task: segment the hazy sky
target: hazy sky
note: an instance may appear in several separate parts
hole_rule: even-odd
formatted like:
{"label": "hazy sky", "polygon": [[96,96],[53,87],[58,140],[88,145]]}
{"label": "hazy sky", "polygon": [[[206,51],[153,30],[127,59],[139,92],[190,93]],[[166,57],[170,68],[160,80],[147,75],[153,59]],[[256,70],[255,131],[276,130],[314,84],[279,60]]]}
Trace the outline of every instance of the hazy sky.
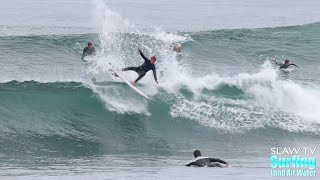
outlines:
{"label": "hazy sky", "polygon": [[196,31],[216,29],[235,28],[245,28],[281,26],[293,25],[311,23],[320,21],[320,0],[314,0],[303,1],[299,0],[203,0],[159,0],[155,1],[145,0],[79,0],[13,0],[2,2],[0,8],[0,26],[61,27],[75,27],[90,28],[95,27],[96,23],[92,20],[97,17],[93,17],[95,6],[99,6],[99,1],[106,2],[107,7],[111,9],[134,24],[141,26],[163,27],[168,30],[173,31]]}

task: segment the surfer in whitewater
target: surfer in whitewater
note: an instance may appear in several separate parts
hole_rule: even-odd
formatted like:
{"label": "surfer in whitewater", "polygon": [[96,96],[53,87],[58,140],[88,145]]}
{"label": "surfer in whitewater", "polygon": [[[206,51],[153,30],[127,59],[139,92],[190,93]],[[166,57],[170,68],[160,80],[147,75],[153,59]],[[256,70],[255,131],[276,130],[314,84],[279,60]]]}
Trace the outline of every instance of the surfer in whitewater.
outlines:
{"label": "surfer in whitewater", "polygon": [[182,45],[181,44],[177,44],[173,47],[173,51],[175,51],[177,53],[181,53],[182,47]]}
{"label": "surfer in whitewater", "polygon": [[84,57],[89,56],[95,56],[96,52],[96,50],[93,45],[94,44],[90,42],[86,45],[88,46],[84,48],[83,52],[82,59],[84,59]]}
{"label": "surfer in whitewater", "polygon": [[271,60],[275,63],[275,64],[279,66],[279,69],[286,69],[287,68],[291,65],[295,66],[299,68],[296,64],[290,63],[290,61],[289,60],[285,60],[285,62],[284,63],[280,63],[278,62],[274,59]]}
{"label": "surfer in whitewater", "polygon": [[131,67],[123,68],[122,71],[127,71],[131,70],[137,72],[139,76],[138,77],[132,84],[134,86],[136,86],[136,84],[139,80],[143,78],[148,71],[151,70],[153,71],[153,75],[156,83],[158,84],[156,70],[155,64],[156,62],[156,57],[151,55],[150,60],[142,53],[141,49],[138,49],[138,51],[145,62],[140,66],[136,67]]}
{"label": "surfer in whitewater", "polygon": [[202,157],[201,154],[200,150],[195,150],[193,153],[195,159],[190,162],[187,164],[185,165],[188,166],[205,167],[228,167],[229,165],[228,163],[220,159],[206,157]]}

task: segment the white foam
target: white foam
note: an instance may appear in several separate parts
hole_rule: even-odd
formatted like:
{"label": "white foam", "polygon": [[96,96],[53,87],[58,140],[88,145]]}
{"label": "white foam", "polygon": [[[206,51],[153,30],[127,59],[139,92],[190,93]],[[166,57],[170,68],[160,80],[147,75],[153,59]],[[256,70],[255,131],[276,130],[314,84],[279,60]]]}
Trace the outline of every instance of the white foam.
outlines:
{"label": "white foam", "polygon": [[[187,41],[187,36],[182,36],[172,33],[167,33],[158,29],[152,29],[148,32],[142,31],[127,19],[121,17],[121,15],[113,11],[101,0],[95,0],[94,3],[96,7],[95,16],[100,24],[100,42],[102,50],[95,60],[91,63],[86,70],[87,74],[104,74],[108,77],[109,62],[120,69],[129,66],[137,66],[144,62],[143,61],[137,52],[133,54],[137,49],[142,47],[146,57],[152,54],[156,54],[157,58],[159,59],[157,64],[159,80],[161,84],[164,78],[160,75],[162,71],[167,71],[162,67],[167,67],[166,62],[171,62],[174,57],[170,45],[174,42],[183,41]],[[92,89],[96,92],[109,110],[116,111],[120,113],[132,112],[148,114],[148,102],[142,101],[139,95],[129,97],[127,96],[120,96],[104,92],[109,87],[102,88],[98,88],[92,85]],[[158,89],[154,81],[151,70],[139,83],[144,84],[138,88],[150,96],[155,95]],[[125,72],[124,75],[126,79],[133,81],[138,75],[134,72]],[[119,86],[117,91],[113,86],[115,92],[120,91],[122,87]],[[112,79],[118,81],[117,77]],[[168,59],[167,57],[171,57],[172,59]]]}
{"label": "white foam", "polygon": [[[277,78],[277,73],[275,69],[271,68],[270,63],[266,62],[258,73],[249,74],[245,73],[230,77],[223,78],[212,74],[211,79],[207,76],[203,78],[199,78],[196,88],[191,88],[191,90],[201,96],[202,90],[206,89],[211,90],[216,90],[223,85],[239,88],[245,95],[246,99],[234,99],[210,96],[205,96],[201,98],[197,97],[191,100],[181,99],[172,107],[171,112],[172,116],[177,117],[179,116],[193,119],[204,125],[217,128],[222,130],[239,131],[253,129],[266,126],[266,125],[281,128],[292,131],[319,131],[315,124],[320,125],[320,108],[319,104],[320,98],[320,87],[308,86],[289,80],[282,80]],[[216,81],[220,83],[207,86],[204,82],[210,84]]]}
{"label": "white foam", "polygon": [[[143,47],[146,55],[156,54],[158,60],[157,65],[160,87],[176,98],[176,103],[171,106],[171,115],[174,117],[183,117],[195,120],[204,125],[227,131],[240,131],[259,128],[267,126],[276,127],[292,131],[320,131],[312,124],[320,124],[319,117],[320,108],[319,104],[320,98],[319,87],[311,87],[288,80],[282,80],[278,78],[277,72],[268,61],[261,68],[257,73],[242,73],[232,77],[222,77],[214,73],[201,77],[196,77],[192,75],[191,70],[183,66],[176,58],[170,47],[174,43],[178,40],[182,42],[192,40],[186,36],[171,33],[167,33],[160,28],[146,31],[141,30],[126,19],[122,18],[119,14],[111,11],[101,0],[96,0],[96,4],[102,17],[102,22],[106,24],[101,26],[101,43],[103,50],[89,70],[95,73],[106,73],[108,67],[107,63],[110,62],[121,68],[127,65],[134,66],[142,63],[138,54],[132,54],[137,47]],[[108,109],[121,113],[131,112],[148,114],[148,103],[136,98],[140,96],[117,96],[109,93],[105,90],[94,87],[94,90],[105,104]],[[221,97],[213,95],[205,95],[203,91],[207,90],[211,92],[216,90],[220,91],[221,86],[228,86],[231,88],[236,88],[243,93],[243,98],[235,98]],[[142,89],[145,93],[155,95],[158,89],[154,84],[153,76],[149,72],[140,83],[144,84]],[[184,96],[180,91],[183,86],[189,89],[195,96],[192,98]],[[137,75],[131,72],[125,73],[127,79],[134,79]],[[133,33],[139,38],[128,38],[128,33]],[[113,87],[115,92],[121,91],[121,87]],[[126,103],[127,101],[134,102],[134,104]]]}
{"label": "white foam", "polygon": [[[130,92],[130,91],[127,87],[111,86],[112,85],[106,86],[101,86],[99,87],[92,84],[91,83],[90,87],[98,96],[102,101],[105,105],[105,107],[111,111],[114,111],[121,114],[128,113],[134,113],[141,114],[150,115],[147,104],[148,104],[147,100],[143,99],[143,97],[140,97],[133,92],[134,91]],[[127,95],[126,91],[129,91]]]}

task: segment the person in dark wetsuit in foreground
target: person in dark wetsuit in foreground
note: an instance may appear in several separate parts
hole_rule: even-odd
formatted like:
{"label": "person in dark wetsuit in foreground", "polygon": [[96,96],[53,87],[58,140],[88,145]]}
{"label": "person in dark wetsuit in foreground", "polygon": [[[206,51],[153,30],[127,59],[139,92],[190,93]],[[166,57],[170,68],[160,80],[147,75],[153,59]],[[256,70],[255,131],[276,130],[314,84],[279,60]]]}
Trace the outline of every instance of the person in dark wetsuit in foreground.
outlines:
{"label": "person in dark wetsuit in foreground", "polygon": [[[195,159],[188,163],[186,166],[206,167],[226,167],[230,165],[226,162],[220,159],[206,157],[202,157],[201,154],[200,150],[195,150],[193,153]],[[225,166],[221,164],[225,164],[227,166]]]}
{"label": "person in dark wetsuit in foreground", "polygon": [[285,60],[285,63],[283,64],[278,62],[274,59],[271,60],[277,65],[280,66],[279,69],[285,69],[289,67],[291,65],[298,67],[299,68],[297,65],[291,63],[290,65],[290,61],[289,60]]}
{"label": "person in dark wetsuit in foreground", "polygon": [[96,49],[94,48],[92,43],[90,42],[86,45],[88,46],[84,48],[82,58],[83,60],[85,56],[94,56],[96,52]]}
{"label": "person in dark wetsuit in foreground", "polygon": [[138,77],[132,84],[134,86],[136,86],[136,84],[139,80],[143,78],[148,71],[151,70],[153,71],[153,75],[156,82],[158,84],[156,72],[156,68],[154,64],[155,64],[156,60],[156,58],[155,56],[151,56],[150,60],[146,57],[144,55],[140,49],[138,50],[141,56],[144,60],[145,61],[141,66],[135,67],[131,67],[123,68],[122,71],[126,71],[131,70],[137,72],[139,76]]}

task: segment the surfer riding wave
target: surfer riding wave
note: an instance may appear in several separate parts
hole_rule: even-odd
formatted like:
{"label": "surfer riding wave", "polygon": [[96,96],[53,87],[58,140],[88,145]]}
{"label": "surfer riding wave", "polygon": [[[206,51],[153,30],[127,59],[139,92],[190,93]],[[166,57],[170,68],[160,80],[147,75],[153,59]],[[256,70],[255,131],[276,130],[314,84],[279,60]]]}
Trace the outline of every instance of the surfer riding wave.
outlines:
{"label": "surfer riding wave", "polygon": [[139,76],[138,77],[132,84],[134,86],[136,86],[136,83],[145,76],[148,71],[151,70],[153,71],[153,75],[156,83],[158,84],[156,70],[155,64],[156,60],[156,57],[151,55],[150,60],[142,53],[141,49],[138,49],[138,51],[145,62],[140,66],[136,67],[127,67],[122,69],[122,71],[129,71],[129,70],[137,72]]}

